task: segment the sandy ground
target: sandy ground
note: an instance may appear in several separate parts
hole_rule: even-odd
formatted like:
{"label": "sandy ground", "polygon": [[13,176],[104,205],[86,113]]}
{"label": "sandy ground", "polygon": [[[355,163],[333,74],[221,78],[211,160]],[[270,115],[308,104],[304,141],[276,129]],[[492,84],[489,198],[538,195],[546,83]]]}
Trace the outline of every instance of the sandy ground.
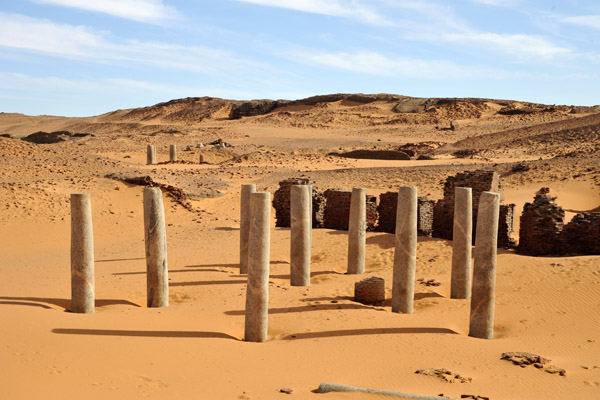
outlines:
{"label": "sandy ground", "polygon": [[[238,128],[226,125],[235,146],[232,155],[247,154],[242,162],[228,161],[232,156],[206,149],[208,164],[145,165],[145,144],[153,142],[159,146],[159,161],[165,161],[168,142],[191,145],[208,139],[203,135],[139,137],[130,133],[91,138],[51,145],[37,145],[1,138],[0,213],[0,320],[1,399],[60,399],[85,397],[91,399],[171,399],[188,398],[219,399],[358,399],[387,397],[352,393],[313,394],[321,382],[458,398],[465,393],[497,399],[596,399],[600,397],[600,256],[526,257],[507,249],[498,252],[495,334],[493,341],[468,337],[469,300],[450,300],[451,241],[419,236],[416,278],[435,279],[441,286],[416,285],[415,312],[410,315],[392,313],[390,305],[394,238],[390,233],[367,233],[366,272],[363,276],[346,275],[347,232],[314,229],[310,288],[289,286],[290,230],[276,227],[272,211],[269,319],[269,342],[245,343],[243,336],[246,275],[239,275],[239,192],[241,183],[256,183],[259,188],[274,192],[280,179],[305,175],[320,189],[366,187],[370,195],[393,189],[402,184],[417,184],[420,193],[439,199],[444,178],[466,169],[495,168],[505,174],[517,158],[460,159],[452,158],[414,162],[345,159],[326,155],[341,146],[372,146],[371,140],[332,131],[311,140],[313,130],[281,129],[265,126],[266,137],[259,136],[260,124],[247,131],[245,121]],[[146,309],[145,267],[143,233],[142,188],[103,177],[109,173],[143,175],[197,192],[190,212],[165,195],[171,306],[160,309]],[[590,211],[600,207],[598,156],[550,160],[537,153],[526,173],[503,175],[505,201],[516,203],[518,212],[540,187],[547,185],[570,217],[577,211]],[[96,269],[96,312],[92,315],[70,314],[70,223],[68,195],[87,191],[92,197]],[[387,303],[380,308],[353,302],[354,282],[374,274],[386,279]],[[523,369],[499,358],[509,351],[532,352],[551,359],[552,364],[567,371],[566,376],[552,375],[531,366]],[[469,383],[450,383],[414,372],[426,368],[444,368],[473,380]],[[198,149],[180,152],[181,159],[197,160]],[[293,388],[291,396],[278,392],[283,388]]]}

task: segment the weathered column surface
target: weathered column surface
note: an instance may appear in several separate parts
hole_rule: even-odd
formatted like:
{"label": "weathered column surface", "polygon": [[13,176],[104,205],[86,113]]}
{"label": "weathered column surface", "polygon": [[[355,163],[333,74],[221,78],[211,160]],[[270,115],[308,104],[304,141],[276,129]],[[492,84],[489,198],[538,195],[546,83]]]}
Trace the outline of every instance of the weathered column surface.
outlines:
{"label": "weathered column surface", "polygon": [[311,207],[312,203],[311,192],[311,187],[307,185],[292,185],[291,190],[290,218],[291,228],[290,263],[290,277],[292,286],[310,286],[310,268],[311,256],[312,234],[312,218]]}
{"label": "weathered column surface", "polygon": [[147,307],[164,307],[169,305],[168,267],[167,258],[167,247],[164,208],[163,206],[162,193],[160,189],[147,187],[143,193],[146,259],[147,271]]}
{"label": "weathered column surface", "polygon": [[451,280],[451,299],[468,299],[471,295],[471,265],[472,243],[472,189],[467,187],[455,187],[454,206],[453,245],[452,259]]}
{"label": "weathered column surface", "polygon": [[93,313],[95,304],[94,255],[93,230],[91,208],[91,203],[89,194],[71,194],[70,198],[71,206],[71,312],[76,313]]}
{"label": "weathered column surface", "polygon": [[263,342],[267,340],[268,320],[268,303],[269,289],[268,285],[269,275],[270,247],[270,192],[257,192],[250,195],[251,213],[248,252],[248,278],[246,298],[245,331],[245,341],[254,342]]}
{"label": "weathered column surface", "polygon": [[472,291],[469,336],[480,338],[489,339],[493,338],[496,272],[497,256],[497,243],[500,197],[499,193],[491,192],[483,192],[480,199],[477,219]]}
{"label": "weathered column surface", "polygon": [[360,274],[364,273],[365,267],[366,225],[366,190],[363,188],[353,188],[352,190],[348,234],[348,257],[347,274]]}
{"label": "weathered column surface", "polygon": [[250,228],[250,216],[251,212],[250,205],[250,194],[256,192],[256,184],[242,184],[241,190],[240,211],[240,274],[246,274],[248,270],[248,244]]}
{"label": "weathered column surface", "polygon": [[200,164],[204,163],[204,156],[201,152],[199,155],[199,162]]}
{"label": "weathered column surface", "polygon": [[177,147],[175,144],[171,144],[170,147],[170,162],[176,162],[177,160]]}
{"label": "weathered column surface", "polygon": [[399,187],[396,219],[395,246],[392,291],[392,312],[412,313],[413,309],[417,243],[417,210],[418,206],[417,193],[417,188],[413,186]]}
{"label": "weathered column surface", "polygon": [[147,164],[150,165],[155,165],[156,163],[156,150],[155,146],[151,145],[147,145]]}

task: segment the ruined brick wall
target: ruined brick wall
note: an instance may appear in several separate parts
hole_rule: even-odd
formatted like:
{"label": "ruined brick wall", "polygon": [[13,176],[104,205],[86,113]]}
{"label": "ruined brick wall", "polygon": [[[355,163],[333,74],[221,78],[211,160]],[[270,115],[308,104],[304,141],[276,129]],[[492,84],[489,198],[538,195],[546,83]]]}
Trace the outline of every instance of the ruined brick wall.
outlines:
{"label": "ruined brick wall", "polygon": [[560,249],[562,253],[571,254],[600,255],[600,212],[591,212],[587,213],[578,213],[568,224],[564,226],[559,238]]}
{"label": "ruined brick wall", "polygon": [[500,180],[497,172],[491,171],[476,170],[459,173],[457,175],[448,177],[443,187],[444,198],[436,203],[434,219],[433,236],[450,240],[452,239],[453,229],[454,207],[454,195],[456,187],[470,187],[472,191],[473,217],[473,240],[475,240],[475,234],[477,215],[480,197],[484,191],[500,192]]}
{"label": "ruined brick wall", "polygon": [[379,219],[377,229],[377,231],[385,232],[390,233],[395,233],[396,220],[397,204],[398,192],[387,192],[385,193],[381,193],[379,197],[379,206],[378,204]]}
{"label": "ruined brick wall", "polygon": [[[477,217],[480,198],[482,193],[488,191],[501,193],[500,179],[498,173],[494,171],[489,171],[478,170],[459,173],[457,175],[448,177],[443,187],[444,198],[436,202],[433,207],[433,229],[432,236],[445,239],[452,240],[453,236],[454,202],[455,187],[469,187],[472,189],[473,219],[473,231],[472,233],[473,243],[475,243],[476,235]],[[498,246],[503,247],[510,247],[514,245],[513,241],[510,239],[510,235],[514,230],[514,205],[501,205],[500,210],[499,230],[498,237]]]}
{"label": "ruined brick wall", "polygon": [[[305,178],[291,178],[283,181],[279,182],[279,188],[274,194],[272,204],[275,209],[276,219],[276,227],[290,227],[290,206],[291,186],[296,185],[308,185],[309,180]],[[313,188],[312,195],[313,210],[312,214],[313,222],[312,221],[313,228],[322,228],[323,226],[324,198],[323,193],[319,192]]]}
{"label": "ruined brick wall", "polygon": [[435,202],[432,200],[430,200],[426,197],[418,197],[418,234],[425,236],[431,236],[433,231],[434,207]]}
{"label": "ruined brick wall", "polygon": [[519,242],[518,249],[519,253],[538,256],[541,255],[551,255],[559,253],[560,249],[559,242],[561,232],[563,228],[565,214],[563,209],[555,203],[555,197],[549,196],[549,188],[542,188],[536,195],[533,202],[525,204],[520,219]]}
{"label": "ruined brick wall", "polygon": [[514,247],[515,243],[513,239],[511,239],[510,235],[514,230],[514,216],[515,204],[501,204],[499,212],[498,242],[498,246],[505,247]]}
{"label": "ruined brick wall", "polygon": [[[348,230],[351,199],[351,191],[344,191],[328,189],[324,192],[325,202],[323,224],[325,229]],[[374,231],[378,217],[377,206],[377,200],[375,196],[366,195],[366,207],[367,231]]]}
{"label": "ruined brick wall", "polygon": [[[381,194],[378,207],[379,219],[376,230],[378,231],[390,233],[395,233],[398,192],[387,192]],[[433,228],[434,212],[434,201],[427,199],[427,197],[418,197],[418,213],[417,217],[418,223],[418,235],[431,236]]]}

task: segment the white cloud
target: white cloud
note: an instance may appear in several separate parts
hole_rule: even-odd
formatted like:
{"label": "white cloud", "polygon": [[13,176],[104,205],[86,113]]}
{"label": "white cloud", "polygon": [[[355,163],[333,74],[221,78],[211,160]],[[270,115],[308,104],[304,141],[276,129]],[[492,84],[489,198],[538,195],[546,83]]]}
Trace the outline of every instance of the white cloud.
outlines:
{"label": "white cloud", "polygon": [[[95,95],[106,94],[111,95],[115,93],[132,93],[137,94],[141,93],[158,94],[165,98],[195,97],[206,96],[219,96],[227,98],[235,98],[239,96],[249,96],[248,92],[218,87],[204,87],[188,85],[173,85],[166,83],[139,80],[128,78],[104,78],[95,80],[83,79],[69,79],[53,76],[33,76],[20,73],[0,72],[0,89],[13,92],[48,93],[54,93],[53,96],[62,95]],[[10,98],[18,96],[7,94]]]}
{"label": "white cloud", "polygon": [[501,6],[508,7],[516,5],[520,1],[518,0],[470,0],[471,2],[481,4],[493,6]]}
{"label": "white cloud", "polygon": [[235,1],[253,4],[288,9],[305,12],[351,19],[364,23],[374,25],[392,25],[389,20],[370,7],[357,0],[263,0],[237,0]]}
{"label": "white cloud", "polygon": [[59,24],[49,21],[0,12],[0,47],[19,49],[59,57],[81,59],[94,62],[109,63],[139,63],[174,70],[182,70],[224,76],[233,71],[246,71],[250,69],[268,69],[268,67],[249,60],[243,59],[228,51],[201,46],[188,46],[157,42],[146,42],[131,40],[118,40],[106,32],[97,31],[88,27]]}
{"label": "white cloud", "polygon": [[586,15],[582,16],[562,17],[559,18],[559,21],[566,23],[582,26],[594,29],[600,30],[600,14],[596,15]]}
{"label": "white cloud", "polygon": [[489,50],[494,51],[499,51],[521,59],[538,59],[540,58],[548,60],[567,55],[572,55],[572,51],[567,48],[559,46],[540,36],[525,34],[502,34],[472,31],[467,33],[448,33],[439,35],[439,40],[461,44],[469,44]]}
{"label": "white cloud", "polygon": [[304,63],[320,65],[342,70],[377,76],[415,78],[436,80],[449,79],[476,79],[480,78],[491,79],[502,79],[508,75],[504,72],[483,67],[465,66],[446,60],[429,60],[406,57],[389,57],[373,51],[360,51],[352,53],[340,52],[331,53],[315,51],[298,51],[290,54],[296,61]]}
{"label": "white cloud", "polygon": [[153,23],[160,23],[179,17],[177,11],[173,8],[165,5],[162,0],[102,0],[98,1],[82,0],[29,0],[37,3],[54,5],[85,10],[87,11],[103,13],[140,22]]}

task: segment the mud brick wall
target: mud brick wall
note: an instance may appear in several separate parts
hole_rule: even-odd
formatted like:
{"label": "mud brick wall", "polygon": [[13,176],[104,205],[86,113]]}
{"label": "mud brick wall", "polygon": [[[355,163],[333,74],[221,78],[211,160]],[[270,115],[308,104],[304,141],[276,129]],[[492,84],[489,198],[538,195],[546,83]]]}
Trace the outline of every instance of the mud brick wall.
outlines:
{"label": "mud brick wall", "polygon": [[[476,170],[459,173],[457,175],[448,177],[443,187],[444,198],[436,202],[433,207],[433,229],[432,236],[445,239],[452,240],[453,234],[454,204],[454,195],[456,187],[470,187],[472,191],[473,217],[473,230],[472,234],[473,242],[475,244],[477,220],[479,201],[482,193],[488,191],[497,192],[501,192],[500,178],[497,172],[493,171]],[[510,239],[510,235],[514,230],[514,205],[501,205],[500,210],[499,230],[498,237],[498,246],[503,247],[510,247],[514,245],[513,241]]]}
{"label": "mud brick wall", "polygon": [[[351,191],[344,191],[328,189],[324,192],[325,202],[323,222],[324,222],[324,228],[340,230],[348,230],[351,199]],[[376,196],[366,195],[366,207],[367,231],[374,231],[378,218],[377,205],[377,201]]]}
{"label": "mud brick wall", "polygon": [[[378,231],[390,233],[395,233],[398,192],[387,192],[380,195],[378,208],[379,218],[376,230]],[[417,217],[418,221],[418,235],[431,236],[433,228],[434,212],[434,201],[427,199],[427,197],[418,197],[418,213]]]}
{"label": "mud brick wall", "polygon": [[500,192],[500,180],[496,171],[489,171],[477,170],[458,173],[457,175],[448,177],[443,187],[444,198],[435,205],[433,236],[450,240],[452,240],[454,211],[454,195],[456,187],[470,187],[472,191],[473,217],[473,240],[475,240],[475,234],[477,215],[480,197],[484,191]]}
{"label": "mud brick wall", "polygon": [[587,213],[578,213],[568,224],[564,226],[559,238],[559,242],[562,253],[590,255],[600,255],[600,212],[591,212]]}
{"label": "mud brick wall", "polygon": [[[276,227],[290,227],[290,206],[291,186],[296,185],[309,185],[309,180],[305,178],[291,178],[283,181],[279,182],[279,188],[274,194],[272,204],[275,209],[276,219]],[[323,193],[317,191],[313,188],[312,196],[313,210],[312,214],[313,220],[312,224],[313,228],[323,228],[323,218],[325,198],[324,199]]]}
{"label": "mud brick wall", "polygon": [[498,246],[507,248],[515,246],[515,242],[510,236],[511,233],[514,232],[514,216],[515,204],[501,204],[499,212],[498,242]]}
{"label": "mud brick wall", "polygon": [[555,197],[550,196],[548,188],[542,188],[536,195],[533,202],[525,204],[520,219],[519,242],[518,251],[523,254],[539,256],[542,255],[552,255],[557,254],[561,251],[560,240],[560,234],[563,228],[565,214],[563,209],[555,203]]}

